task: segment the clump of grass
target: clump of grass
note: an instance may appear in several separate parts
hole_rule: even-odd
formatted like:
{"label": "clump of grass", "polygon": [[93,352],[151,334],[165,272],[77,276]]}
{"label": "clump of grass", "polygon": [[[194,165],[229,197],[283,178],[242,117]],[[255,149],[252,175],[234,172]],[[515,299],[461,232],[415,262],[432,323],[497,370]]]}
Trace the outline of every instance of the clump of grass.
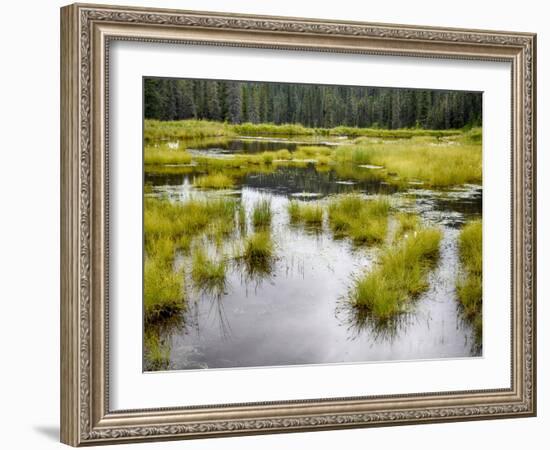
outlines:
{"label": "clump of grass", "polygon": [[261,155],[262,162],[265,164],[269,165],[273,163],[273,161],[275,158],[274,152],[263,152]]}
{"label": "clump of grass", "polygon": [[270,233],[266,231],[259,231],[248,236],[245,241],[242,254],[242,258],[250,265],[254,266],[259,265],[263,265],[273,257],[274,251],[274,245]]}
{"label": "clump of grass", "polygon": [[389,248],[382,253],[379,263],[373,270],[357,278],[354,286],[350,292],[350,300],[355,307],[366,310],[376,319],[385,321],[406,310],[408,302],[427,289],[428,285],[428,273],[435,263],[439,255],[439,247],[442,234],[440,230],[436,228],[418,230],[397,246]]}
{"label": "clump of grass", "polygon": [[155,371],[168,369],[170,362],[170,347],[167,343],[162,343],[156,333],[150,331],[145,333],[144,344],[144,353],[146,368],[146,370]]}
{"label": "clump of grass", "polygon": [[271,204],[268,199],[260,199],[254,204],[252,214],[252,221],[255,228],[262,228],[269,227],[271,223],[272,215]]}
{"label": "clump of grass", "polygon": [[195,248],[193,254],[191,276],[196,286],[203,289],[210,289],[223,290],[226,282],[226,263],[223,258],[217,261],[208,257],[204,248],[199,246],[200,247]]}
{"label": "clump of grass", "polygon": [[330,164],[331,160],[328,156],[324,156],[320,155],[316,157],[315,162],[316,160],[315,164],[318,166],[327,166]]}
{"label": "clump of grass", "polygon": [[144,150],[144,164],[149,165],[178,164],[189,164],[192,160],[192,155],[185,150],[175,149],[171,149],[165,146],[154,147],[150,146],[146,146]]}
{"label": "clump of grass", "polygon": [[356,245],[367,244],[378,244],[383,242],[387,235],[388,217],[390,209],[389,201],[383,197],[368,200],[356,194],[347,194],[335,198],[329,204],[328,212],[329,224],[335,237],[339,238],[344,237],[349,237]]}
{"label": "clump of grass", "polygon": [[174,271],[171,266],[158,258],[152,258],[148,256],[145,258],[144,269],[144,319],[146,323],[156,322],[170,317],[184,309],[184,292],[183,273]]}
{"label": "clump of grass", "polygon": [[225,198],[206,200],[202,201],[193,199],[182,202],[171,202],[166,200],[153,198],[145,198],[144,205],[145,248],[147,254],[153,257],[155,254],[162,253],[164,261],[173,260],[174,250],[188,251],[193,238],[205,232],[215,235],[220,232],[228,235],[235,228],[235,212],[237,204],[233,199]]}
{"label": "clump of grass", "polygon": [[292,155],[290,151],[287,149],[282,149],[275,152],[274,153],[275,159],[280,160],[288,160],[292,159]]}
{"label": "clump of grass", "polygon": [[221,189],[226,189],[230,188],[234,186],[234,180],[230,177],[224,174],[220,173],[214,173],[194,178],[193,185],[200,188]]}
{"label": "clump of grass", "polygon": [[476,220],[467,224],[461,231],[459,237],[459,249],[460,257],[464,270],[464,277],[460,277],[457,281],[457,290],[459,299],[464,311],[465,316],[471,321],[474,326],[476,337],[476,341],[480,344],[482,337],[482,224],[481,220]]}
{"label": "clump of grass", "polygon": [[294,200],[289,203],[287,209],[289,214],[290,222],[296,224],[301,223],[313,226],[321,226],[323,222],[323,207],[318,203],[305,203]]}
{"label": "clump of grass", "polygon": [[397,222],[398,227],[396,233],[396,238],[400,238],[407,235],[412,232],[418,228],[420,223],[419,216],[413,213],[404,213],[402,212],[395,215]]}

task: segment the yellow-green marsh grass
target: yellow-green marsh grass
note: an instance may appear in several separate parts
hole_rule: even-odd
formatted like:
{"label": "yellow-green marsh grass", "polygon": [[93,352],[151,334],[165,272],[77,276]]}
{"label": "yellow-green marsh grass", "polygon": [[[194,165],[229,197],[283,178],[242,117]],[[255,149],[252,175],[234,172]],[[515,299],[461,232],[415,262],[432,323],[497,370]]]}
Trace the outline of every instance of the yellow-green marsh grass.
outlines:
{"label": "yellow-green marsh grass", "polygon": [[428,288],[428,273],[435,263],[439,255],[439,247],[442,235],[441,231],[435,227],[416,231],[399,244],[388,248],[381,254],[379,262],[374,269],[357,278],[353,287],[350,292],[350,299],[353,305],[370,313],[375,318],[379,320],[388,320],[400,313],[405,312],[409,301],[417,296]]}
{"label": "yellow-green marsh grass", "polygon": [[191,275],[196,286],[202,289],[215,289],[220,291],[224,288],[226,280],[226,270],[227,268],[225,260],[223,257],[218,260],[210,258],[203,247],[197,246],[193,251]]}
{"label": "yellow-green marsh grass", "polygon": [[154,147],[150,146],[146,146],[144,150],[144,164],[149,165],[178,164],[189,164],[192,160],[192,155],[184,150],[176,149],[171,149],[165,146]]}
{"label": "yellow-green marsh grass", "polygon": [[146,140],[168,138],[187,139],[220,136],[229,136],[242,135],[249,136],[268,135],[339,136],[356,137],[360,136],[384,138],[411,138],[417,136],[430,136],[439,138],[460,135],[464,130],[436,130],[414,129],[402,129],[392,130],[373,128],[362,128],[343,126],[331,128],[311,128],[298,124],[249,123],[235,124],[204,120],[195,120],[191,119],[176,121],[164,121],[145,119],[145,125],[144,136]]}
{"label": "yellow-green marsh grass", "polygon": [[464,271],[464,276],[457,279],[457,291],[460,302],[462,304],[465,316],[473,323],[476,334],[476,340],[481,343],[482,329],[482,220],[475,220],[464,226],[460,233],[458,242],[460,258]]}
{"label": "yellow-green marsh grass", "polygon": [[190,199],[184,202],[171,202],[167,200],[151,198],[146,198],[144,211],[145,243],[147,252],[157,252],[156,243],[159,239],[167,239],[172,240],[177,248],[181,247],[189,248],[190,241],[193,237],[205,232],[211,224],[224,223],[224,232],[229,227],[235,227],[235,213],[237,205],[235,200],[226,198],[203,200]]}
{"label": "yellow-green marsh grass", "polygon": [[350,162],[356,164],[366,164],[382,166],[390,173],[396,173],[401,180],[419,180],[435,187],[443,187],[468,183],[480,183],[482,176],[482,156],[481,145],[456,141],[452,143],[447,143],[436,145],[406,141],[397,141],[385,144],[343,146],[337,149],[335,157],[338,162]]}
{"label": "yellow-green marsh grass", "polygon": [[146,323],[156,322],[170,317],[184,309],[184,281],[182,272],[174,271],[171,264],[167,264],[162,260],[146,256],[144,264],[144,318]]}
{"label": "yellow-green marsh grass", "polygon": [[263,228],[271,226],[272,212],[270,200],[266,199],[261,199],[256,201],[253,207],[252,214],[252,222],[255,228]]}
{"label": "yellow-green marsh grass", "polygon": [[242,254],[242,258],[249,264],[253,266],[256,265],[261,265],[273,257],[274,253],[274,246],[271,235],[268,231],[258,231],[248,236],[245,241]]}
{"label": "yellow-green marsh grass", "polygon": [[302,223],[306,225],[315,226],[320,227],[323,222],[323,207],[318,202],[308,203],[294,200],[289,202],[287,209],[289,214],[290,222],[294,224]]}
{"label": "yellow-green marsh grass", "polygon": [[154,371],[159,370],[165,370],[169,367],[170,357],[170,348],[168,344],[161,342],[157,333],[151,330],[145,332],[144,347],[144,353],[146,364],[146,369]]}
{"label": "yellow-green marsh grass", "polygon": [[397,214],[396,213],[395,218],[397,222],[397,228],[395,236],[398,239],[409,234],[414,231],[419,227],[420,223],[420,219],[418,214],[401,212]]}
{"label": "yellow-green marsh grass", "polygon": [[348,194],[336,197],[329,202],[328,212],[329,224],[332,231],[335,237],[349,237],[355,245],[368,244],[378,244],[383,242],[386,238],[388,225],[388,217],[390,210],[390,203],[386,198],[382,197],[371,199],[366,199],[356,194]]}
{"label": "yellow-green marsh grass", "polygon": [[216,122],[204,120],[159,121],[159,120],[146,119],[144,125],[144,136],[145,140],[171,139],[187,139],[220,136],[232,136],[236,133],[232,132],[231,126],[222,122]]}
{"label": "yellow-green marsh grass", "polygon": [[221,189],[226,189],[230,188],[234,186],[235,182],[232,178],[224,174],[220,173],[213,173],[197,177],[193,181],[193,185],[198,188]]}

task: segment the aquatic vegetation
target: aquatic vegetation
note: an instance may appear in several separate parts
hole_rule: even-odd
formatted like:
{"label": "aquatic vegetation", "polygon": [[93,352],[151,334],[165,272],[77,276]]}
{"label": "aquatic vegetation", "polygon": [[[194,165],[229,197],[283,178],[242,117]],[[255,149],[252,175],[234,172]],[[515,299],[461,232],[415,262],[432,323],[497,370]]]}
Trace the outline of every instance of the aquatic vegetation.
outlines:
{"label": "aquatic vegetation", "polygon": [[153,322],[168,318],[184,309],[184,288],[183,273],[172,270],[172,266],[159,259],[153,258],[146,256],[144,264],[144,319],[146,323]]}
{"label": "aquatic vegetation", "polygon": [[197,246],[193,251],[191,275],[194,283],[198,288],[222,291],[226,282],[226,263],[223,257],[218,260],[215,260],[208,257],[205,249],[201,246]]}
{"label": "aquatic vegetation", "polygon": [[463,307],[465,316],[473,323],[476,334],[476,339],[480,344],[482,336],[482,224],[481,220],[475,220],[464,226],[460,233],[458,242],[459,246],[460,259],[462,263],[465,275],[457,280],[457,291],[460,302]]}
{"label": "aquatic vegetation", "polygon": [[390,210],[390,203],[386,198],[382,197],[371,199],[367,199],[357,194],[349,194],[336,197],[330,201],[328,209],[329,224],[333,233],[336,238],[349,237],[356,245],[367,244],[376,244],[381,243],[385,240],[387,233],[388,221],[388,217]]}
{"label": "aquatic vegetation", "polygon": [[237,221],[240,232],[243,236],[246,232],[247,221],[246,216],[246,210],[242,202],[241,201],[238,205],[237,210]]}
{"label": "aquatic vegetation", "polygon": [[275,151],[274,154],[276,160],[288,160],[292,159],[292,154],[289,150],[285,149],[280,149],[282,150]]}
{"label": "aquatic vegetation", "polygon": [[381,253],[379,262],[374,269],[358,277],[350,293],[350,299],[353,305],[368,312],[378,320],[388,320],[398,314],[406,311],[409,301],[417,296],[428,288],[428,273],[435,263],[439,255],[439,246],[442,235],[441,231],[436,228],[420,229],[405,239],[398,245],[388,248]]}
{"label": "aquatic vegetation", "polygon": [[268,165],[272,164],[275,158],[275,152],[265,152],[261,154],[262,161],[263,163]]}
{"label": "aquatic vegetation", "polygon": [[339,126],[329,130],[329,135],[346,136],[353,137],[362,136],[379,138],[400,139],[409,139],[413,137],[420,136],[443,137],[459,135],[463,132],[459,129],[437,130],[433,130],[418,128],[382,129],[384,128],[362,128],[343,126]]}
{"label": "aquatic vegetation", "polygon": [[402,180],[417,180],[422,181],[433,187],[443,187],[468,183],[480,183],[482,175],[482,154],[480,145],[464,143],[429,145],[421,143],[395,141],[384,144],[360,145],[343,146],[338,148],[335,155],[336,161],[383,166],[388,173],[394,173]]}
{"label": "aquatic vegetation", "polygon": [[144,138],[146,141],[164,139],[181,139],[200,138],[216,136],[230,136],[235,134],[230,126],[222,122],[218,122],[203,120],[162,121],[150,119],[144,120]]}
{"label": "aquatic vegetation", "polygon": [[397,239],[407,235],[415,230],[419,227],[420,223],[420,219],[418,214],[412,213],[405,213],[401,212],[397,214],[396,213],[395,217],[397,221],[397,228],[395,236]]}
{"label": "aquatic vegetation", "polygon": [[285,124],[261,123],[257,124],[253,123],[244,123],[231,126],[232,131],[238,134],[247,136],[268,135],[306,135],[323,134],[323,129],[309,128],[305,127],[300,124],[289,123]]}
{"label": "aquatic vegetation", "polygon": [[150,330],[145,332],[144,343],[144,357],[146,369],[151,371],[164,370],[168,369],[170,361],[170,349],[169,345],[160,341],[158,334]]}
{"label": "aquatic vegetation", "polygon": [[[145,198],[144,205],[145,248],[147,254],[159,252],[161,247],[157,243],[160,239],[172,241],[176,249],[184,250],[189,248],[192,238],[207,231],[210,225],[224,223],[222,231],[226,232],[235,226],[235,213],[237,205],[235,200],[228,198],[201,200],[190,199],[184,202],[172,202],[163,199]],[[165,241],[161,246],[169,246]],[[209,229],[216,229],[215,225]]]}
{"label": "aquatic vegetation", "polygon": [[264,263],[268,260],[273,257],[274,251],[274,246],[271,235],[268,231],[260,231],[252,234],[247,237],[244,243],[244,246],[242,254],[242,258],[248,263],[252,265],[256,265]]}
{"label": "aquatic vegetation", "polygon": [[233,187],[235,183],[233,179],[225,174],[219,173],[214,173],[206,175],[200,176],[193,180],[193,185],[200,188],[221,189],[227,189]]}
{"label": "aquatic vegetation", "polygon": [[294,200],[289,203],[287,209],[289,214],[290,222],[295,224],[300,223],[313,226],[321,226],[323,222],[323,207],[318,202],[308,203]]}
{"label": "aquatic vegetation", "polygon": [[144,164],[149,165],[176,164],[189,164],[192,160],[192,155],[185,150],[177,149],[171,149],[165,146],[154,147],[150,146],[146,146],[144,150]]}
{"label": "aquatic vegetation", "polygon": [[259,200],[254,204],[252,212],[252,222],[255,228],[260,228],[269,227],[271,223],[272,215],[271,203],[269,199],[264,198]]}

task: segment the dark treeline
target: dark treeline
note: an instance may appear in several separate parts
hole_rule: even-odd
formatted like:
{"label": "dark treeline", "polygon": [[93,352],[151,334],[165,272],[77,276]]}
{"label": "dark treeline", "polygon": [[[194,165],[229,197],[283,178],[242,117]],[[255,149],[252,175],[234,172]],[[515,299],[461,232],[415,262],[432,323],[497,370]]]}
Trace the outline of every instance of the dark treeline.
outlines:
{"label": "dark treeline", "polygon": [[377,127],[391,129],[417,127],[432,129],[444,129],[480,125],[482,98],[480,93],[407,89],[254,82],[241,82],[181,79],[167,79],[147,78],[144,82],[144,96],[145,118],[162,120],[203,119],[226,121],[230,123],[299,123],[305,126],[328,128],[341,125],[361,127]]}

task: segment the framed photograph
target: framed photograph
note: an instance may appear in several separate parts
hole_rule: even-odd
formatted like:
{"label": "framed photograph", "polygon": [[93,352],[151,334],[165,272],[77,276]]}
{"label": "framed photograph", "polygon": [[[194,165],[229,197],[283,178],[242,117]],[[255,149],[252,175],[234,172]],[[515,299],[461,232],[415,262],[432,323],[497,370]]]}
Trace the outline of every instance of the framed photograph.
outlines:
{"label": "framed photograph", "polygon": [[98,444],[534,416],[536,412],[535,260],[536,35],[529,33],[457,29],[76,4],[61,8],[61,214],[62,236],[61,261],[61,441],[74,446]]}

